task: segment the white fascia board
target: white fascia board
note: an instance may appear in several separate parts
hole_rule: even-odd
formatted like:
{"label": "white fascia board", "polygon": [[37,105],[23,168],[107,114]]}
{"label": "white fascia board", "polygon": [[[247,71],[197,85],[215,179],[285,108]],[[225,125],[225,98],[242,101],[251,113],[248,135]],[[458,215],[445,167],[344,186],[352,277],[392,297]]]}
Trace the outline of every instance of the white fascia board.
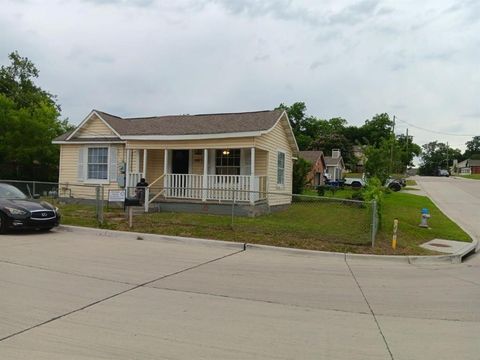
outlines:
{"label": "white fascia board", "polygon": [[66,139],[66,140],[70,140],[78,131],[78,130],[82,128],[85,124],[94,114],[111,130],[114,134],[120,138],[121,137],[120,134],[111,127],[95,110],[92,110],[87,116],[78,126]]}
{"label": "white fascia board", "polygon": [[68,141],[62,140],[64,141],[52,141],[52,144],[61,144],[59,145],[66,144],[92,144],[96,145],[111,144],[124,144],[127,142],[123,141],[107,141],[109,142],[101,141],[83,141],[79,140],[79,141],[74,140]]}
{"label": "white fascia board", "polygon": [[172,141],[179,140],[186,140],[209,139],[236,138],[241,137],[250,137],[259,136],[266,133],[271,129],[263,131],[245,132],[210,134],[181,135],[127,135],[119,137],[123,140],[168,140]]}
{"label": "white fascia board", "polygon": [[285,110],[283,112],[280,118],[283,117],[284,114],[288,125],[288,127],[290,131],[291,138],[293,139],[294,147],[294,152],[297,153],[299,152],[299,149],[298,144],[295,137],[294,133],[289,120],[288,115]]}

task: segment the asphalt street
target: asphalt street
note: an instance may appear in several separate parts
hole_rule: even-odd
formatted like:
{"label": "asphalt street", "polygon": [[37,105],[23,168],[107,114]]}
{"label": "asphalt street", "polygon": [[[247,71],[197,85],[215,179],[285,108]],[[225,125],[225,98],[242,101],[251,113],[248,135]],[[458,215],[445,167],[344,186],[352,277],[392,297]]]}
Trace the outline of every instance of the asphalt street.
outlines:
{"label": "asphalt street", "polygon": [[[402,262],[384,260],[346,259],[342,256],[327,256],[312,252],[251,248],[244,250],[242,244],[169,240],[147,240],[59,230],[46,234],[13,234],[0,236],[0,359],[300,359],[480,359],[480,262],[476,254],[462,264],[413,265]],[[465,212],[458,207],[480,214],[479,183],[464,183],[462,179],[420,179],[419,183],[441,207],[451,207],[446,213],[455,220]],[[478,216],[462,217],[470,234],[479,234]]]}

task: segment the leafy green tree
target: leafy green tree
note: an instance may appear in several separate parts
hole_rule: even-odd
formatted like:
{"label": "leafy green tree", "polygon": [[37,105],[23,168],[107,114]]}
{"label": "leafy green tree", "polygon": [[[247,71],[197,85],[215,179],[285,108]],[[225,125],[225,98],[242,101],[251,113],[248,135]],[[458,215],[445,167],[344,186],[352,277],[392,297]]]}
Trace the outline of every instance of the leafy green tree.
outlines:
{"label": "leafy green tree", "polygon": [[34,78],[38,77],[39,72],[33,63],[28,59],[19,56],[17,52],[9,54],[11,65],[0,67],[0,178],[6,178],[36,180],[56,180],[58,175],[58,165],[59,151],[57,146],[51,144],[52,139],[72,128],[67,120],[60,120],[60,107],[56,102],[54,96],[35,85]]}
{"label": "leafy green tree", "polygon": [[413,165],[413,160],[415,156],[420,156],[422,149],[418,144],[413,143],[412,137],[410,135],[407,140],[407,136],[402,134],[397,136],[397,145],[396,149],[400,152],[400,162],[401,168],[395,169],[395,172],[400,173],[405,172],[406,168]]}
{"label": "leafy green tree", "polygon": [[381,143],[386,139],[390,138],[392,132],[393,122],[390,118],[388,114],[383,113],[375,115],[371,120],[366,120],[364,125],[361,128],[362,143],[366,145],[380,146]]}
{"label": "leafy green tree", "polygon": [[464,154],[463,157],[465,159],[471,158],[471,156],[476,154],[480,154],[480,136],[474,136],[471,140],[466,142],[466,149]]}
{"label": "leafy green tree", "polygon": [[[437,175],[439,169],[448,169],[448,165],[452,164],[452,159],[458,159],[463,155],[459,149],[454,149],[450,148],[444,143],[434,141],[429,143],[422,146],[422,150],[421,159],[422,162],[419,168],[419,175]],[[447,166],[447,159],[451,160]]]}
{"label": "leafy green tree", "polygon": [[303,158],[300,158],[294,162],[293,167],[293,179],[292,190],[294,194],[302,194],[307,183],[307,176],[310,171],[312,167],[312,164]]}
{"label": "leafy green tree", "polygon": [[[367,160],[365,163],[365,172],[368,178],[373,177],[377,177],[384,185],[392,172],[401,167],[400,152],[398,145],[394,138],[390,136],[390,138],[382,141],[379,146],[375,146],[371,145],[366,147],[365,154]],[[393,146],[393,152],[391,151]]]}

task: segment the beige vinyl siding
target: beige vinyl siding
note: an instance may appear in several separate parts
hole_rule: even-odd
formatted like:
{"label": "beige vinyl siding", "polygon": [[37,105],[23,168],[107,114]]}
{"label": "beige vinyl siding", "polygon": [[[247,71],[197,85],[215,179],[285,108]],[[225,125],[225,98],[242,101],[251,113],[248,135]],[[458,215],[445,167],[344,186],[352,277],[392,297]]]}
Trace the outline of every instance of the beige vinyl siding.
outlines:
{"label": "beige vinyl siding", "polygon": [[[255,139],[255,147],[268,151],[268,159],[267,163],[268,169],[267,173],[268,179],[268,184],[267,188],[269,192],[286,193],[291,194],[292,190],[292,178],[293,162],[292,157],[293,155],[291,147],[287,137],[287,131],[289,131],[286,117],[283,117],[270,132]],[[277,154],[279,150],[285,153],[285,184],[282,186],[277,185]],[[291,196],[286,196],[277,195],[273,196],[269,196],[269,205],[276,205],[287,204],[291,202]]]}
{"label": "beige vinyl siding", "polygon": [[[164,170],[164,150],[158,149],[147,150],[147,173],[146,180],[149,184],[151,183],[162,175]],[[163,181],[160,181],[154,185],[155,188],[159,187],[163,188]]]}
{"label": "beige vinyl siding", "polygon": [[255,154],[255,175],[262,176],[267,176],[268,174],[268,152],[264,150],[258,149],[256,149]]}
{"label": "beige vinyl siding", "polygon": [[192,170],[192,174],[201,175],[203,175],[203,171],[204,171],[203,167],[204,161],[204,153],[203,149],[199,149],[197,150],[198,154],[196,154],[196,150],[192,150],[191,154],[192,158],[191,157]]}
{"label": "beige vinyl siding", "polygon": [[134,149],[207,149],[225,149],[253,147],[254,145],[254,137],[244,137],[242,138],[209,139],[195,140],[181,140],[175,141],[171,140],[167,141],[163,140],[150,140],[146,141],[130,140],[127,143],[127,148]]}
{"label": "beige vinyl siding", "polygon": [[110,137],[115,135],[112,131],[97,115],[93,114],[87,122],[77,132],[74,136],[74,138],[82,138],[97,137],[106,136]]}
{"label": "beige vinyl siding", "polygon": [[[67,144],[65,145],[61,145],[60,152],[60,167],[59,172],[60,196],[71,196],[75,198],[91,199],[95,199],[95,183],[91,181],[79,181],[77,172],[78,170],[78,159],[79,149],[83,147],[95,146],[102,147],[110,145],[106,144],[93,144],[89,145],[75,144]],[[117,148],[117,169],[124,160],[125,153],[123,144],[111,144],[110,146]],[[114,190],[119,190],[116,178],[111,180],[107,183],[102,183],[105,190],[104,197],[107,199],[109,189]]]}

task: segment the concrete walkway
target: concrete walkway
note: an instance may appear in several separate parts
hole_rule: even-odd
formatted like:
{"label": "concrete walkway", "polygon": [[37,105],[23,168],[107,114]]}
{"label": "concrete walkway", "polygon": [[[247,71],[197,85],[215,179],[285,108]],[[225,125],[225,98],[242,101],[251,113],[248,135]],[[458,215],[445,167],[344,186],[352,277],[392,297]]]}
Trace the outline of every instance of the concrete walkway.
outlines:
{"label": "concrete walkway", "polygon": [[480,285],[478,265],[438,265],[421,267],[398,262],[357,260],[306,252],[257,249],[243,250],[242,244],[225,244],[218,242],[159,241],[104,237],[72,232],[58,231],[48,234],[7,235],[0,238],[0,359],[7,359],[340,359],[436,359],[480,359]]}

